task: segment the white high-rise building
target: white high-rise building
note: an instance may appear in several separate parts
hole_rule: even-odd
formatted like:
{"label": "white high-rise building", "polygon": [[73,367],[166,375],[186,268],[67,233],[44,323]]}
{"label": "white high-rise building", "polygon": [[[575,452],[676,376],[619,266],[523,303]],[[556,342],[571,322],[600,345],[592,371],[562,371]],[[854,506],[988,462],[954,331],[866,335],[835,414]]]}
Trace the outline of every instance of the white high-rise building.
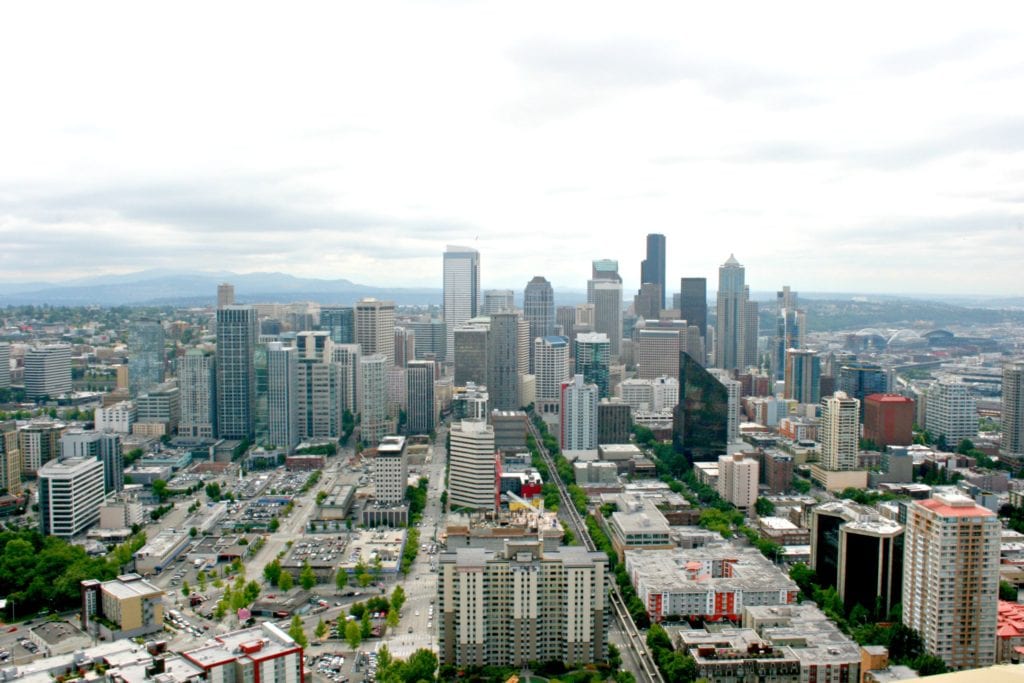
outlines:
{"label": "white high-rise building", "polygon": [[215,391],[216,383],[214,354],[198,349],[189,349],[179,361],[178,370],[178,384],[180,399],[180,418],[178,430],[180,435],[189,437],[212,438],[216,435],[216,406]]}
{"label": "white high-rise building", "polygon": [[576,374],[572,380],[562,384],[562,402],[560,415],[561,435],[561,448],[566,451],[585,450],[595,450],[598,446],[598,414],[599,388],[594,384],[585,383],[583,374]]}
{"label": "white high-rise building", "polygon": [[637,377],[644,379],[651,379],[665,375],[672,377],[678,377],[680,352],[686,350],[685,341],[682,331],[675,329],[644,328],[638,331],[636,338],[635,351],[637,370]]}
{"label": "white high-rise building", "polygon": [[756,459],[746,457],[742,454],[737,454],[719,456],[718,461],[719,474],[717,485],[719,495],[740,509],[747,509],[753,506],[757,498],[759,475],[759,465]]}
{"label": "white high-rise building", "polygon": [[9,388],[11,385],[10,360],[10,344],[6,342],[0,342],[0,389]]}
{"label": "white high-rise building", "polygon": [[641,379],[633,378],[622,381],[619,386],[621,397],[624,403],[630,406],[634,413],[643,412],[659,413],[673,410],[679,401],[679,383],[676,377],[663,376],[653,379]]}
{"label": "white high-rise building", "polygon": [[42,534],[70,538],[83,532],[98,521],[100,508],[104,499],[104,476],[103,461],[91,458],[69,458],[45,463],[38,471],[38,487],[40,530]]}
{"label": "white high-rise building", "polygon": [[256,386],[255,356],[258,327],[256,310],[249,306],[227,305],[217,310],[216,383],[217,421],[218,436],[227,439],[252,439],[255,431]]}
{"label": "white high-rise building", "polygon": [[484,316],[489,316],[493,314],[505,312],[511,312],[515,310],[514,301],[514,291],[506,289],[492,289],[483,291],[483,302],[480,314]]}
{"label": "white high-rise building", "polygon": [[859,411],[860,402],[841,391],[837,391],[833,395],[822,400],[822,413],[819,425],[819,440],[821,447],[821,463],[826,470],[835,471],[852,471],[857,469],[857,456],[859,448],[859,434],[860,430]]}
{"label": "white high-rise building", "polygon": [[903,623],[919,632],[927,652],[939,656],[950,669],[969,669],[989,666],[995,663],[998,607],[1001,524],[995,514],[966,497],[958,494],[936,494],[930,499],[913,501],[908,505],[904,540],[902,610]]}
{"label": "white high-rise building", "polygon": [[443,257],[444,320],[446,331],[448,362],[454,362],[454,329],[462,323],[479,315],[480,291],[480,255],[477,250],[466,247],[448,245]]}
{"label": "white high-rise building", "polygon": [[24,358],[24,380],[26,397],[32,399],[47,397],[53,399],[72,390],[71,367],[71,347],[65,344],[54,344],[27,348]]}
{"label": "white high-rise building", "polygon": [[361,355],[359,344],[334,344],[332,350],[332,360],[339,367],[340,391],[343,411],[348,409],[354,416],[359,410],[359,392],[360,382],[359,375]]}
{"label": "white high-rise building", "polygon": [[272,342],[267,344],[267,365],[268,439],[269,443],[291,453],[299,442],[299,420],[298,403],[299,395],[298,372],[298,350],[292,346],[286,346],[281,342]]}
{"label": "white high-rise building", "polygon": [[380,442],[375,462],[375,486],[376,492],[375,499],[381,504],[398,504],[404,500],[407,485],[408,473],[406,450],[406,438],[401,436],[387,436]]}
{"label": "white high-rise building", "polygon": [[569,345],[566,337],[551,336],[534,339],[535,393],[535,407],[539,413],[557,413],[560,406],[562,384],[569,379]]}
{"label": "white high-rise building", "polygon": [[464,419],[452,425],[450,434],[449,471],[449,505],[450,509],[465,508],[488,512],[496,511],[498,504],[497,499],[498,493],[495,444],[493,427],[484,420]]}
{"label": "white high-rise building", "polygon": [[366,298],[356,303],[354,308],[355,328],[355,339],[363,355],[383,354],[388,368],[395,364],[395,331],[394,301],[382,301],[372,298]]}
{"label": "white high-rise building", "polygon": [[976,439],[978,430],[978,420],[975,398],[967,386],[955,380],[942,379],[933,383],[927,390],[925,408],[925,427],[935,440],[942,436],[950,450],[954,450],[962,439]]}
{"label": "white high-rise building", "polygon": [[384,436],[393,431],[392,422],[388,413],[387,380],[388,360],[383,354],[374,354],[361,357],[360,364],[360,413],[361,417],[360,426],[361,439],[370,446],[376,446]]}

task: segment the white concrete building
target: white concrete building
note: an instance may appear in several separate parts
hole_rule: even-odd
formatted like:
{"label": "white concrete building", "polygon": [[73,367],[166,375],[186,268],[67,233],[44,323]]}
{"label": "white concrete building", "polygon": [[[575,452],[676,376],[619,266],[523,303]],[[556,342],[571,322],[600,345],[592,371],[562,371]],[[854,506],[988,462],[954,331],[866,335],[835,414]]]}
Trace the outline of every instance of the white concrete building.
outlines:
{"label": "white concrete building", "polygon": [[465,419],[452,425],[450,433],[451,447],[449,455],[449,506],[453,509],[462,507],[491,512],[498,508],[497,495],[498,489],[496,463],[496,456],[493,427],[482,420],[471,420]]}
{"label": "white concrete building", "polygon": [[740,453],[718,456],[718,473],[717,488],[719,495],[740,509],[747,509],[753,506],[756,500],[758,491],[759,465],[757,460],[745,457]]}
{"label": "white concrete building", "polygon": [[54,344],[29,347],[26,351],[23,359],[24,369],[25,396],[31,399],[47,396],[53,399],[72,390],[71,367],[71,346],[64,344]]}
{"label": "white concrete building", "polygon": [[100,460],[87,458],[69,458],[45,463],[38,471],[38,487],[40,530],[43,535],[52,535],[70,538],[85,531],[99,520],[99,511],[104,499],[104,475],[103,464]]}
{"label": "white concrete building", "polygon": [[955,380],[943,379],[932,384],[927,390],[925,426],[934,439],[944,437],[949,449],[955,449],[962,439],[976,439],[978,431],[978,418],[975,398],[966,385]]}
{"label": "white concrete building", "polygon": [[857,469],[857,458],[859,447],[859,401],[848,396],[845,392],[838,391],[822,400],[822,413],[818,430],[818,436],[821,447],[821,463],[824,469],[832,471],[852,471]]}
{"label": "white concrete building", "polygon": [[584,383],[584,376],[578,373],[573,379],[563,384],[560,418],[560,442],[563,451],[595,450],[598,446],[598,411],[599,389],[597,385]]}
{"label": "white concrete building", "polygon": [[376,500],[380,503],[387,504],[398,504],[404,500],[408,477],[408,471],[406,451],[406,439],[402,436],[386,436],[378,446],[375,467]]}

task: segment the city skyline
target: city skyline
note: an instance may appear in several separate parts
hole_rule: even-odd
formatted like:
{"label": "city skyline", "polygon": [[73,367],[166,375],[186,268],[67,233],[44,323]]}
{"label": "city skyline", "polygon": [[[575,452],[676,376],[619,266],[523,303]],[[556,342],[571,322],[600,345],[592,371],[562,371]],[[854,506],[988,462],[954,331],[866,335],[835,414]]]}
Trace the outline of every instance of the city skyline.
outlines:
{"label": "city skyline", "polygon": [[[51,10],[30,5],[11,8],[0,53],[10,64],[34,56],[11,76],[0,132],[7,162],[0,174],[0,234],[12,245],[0,259],[6,280],[44,281],[162,267],[273,272],[396,286],[438,286],[444,244],[464,244],[482,252],[482,282],[519,291],[533,275],[545,275],[556,290],[584,286],[591,258],[618,257],[627,298],[638,287],[646,233],[666,234],[667,294],[682,276],[710,277],[731,252],[747,267],[754,290],[790,283],[800,291],[998,295],[1018,287],[1011,264],[1024,258],[1024,215],[1020,196],[1024,70],[1018,60],[1022,8],[1007,3],[982,12],[888,8],[884,25],[868,14],[809,4],[786,17],[770,7],[749,7],[741,23],[726,8],[566,6],[555,9],[525,5],[387,4],[287,13],[214,7],[198,25],[188,12],[160,14],[132,5],[106,11],[66,4],[56,25]],[[58,49],[38,49],[41,34]]]}

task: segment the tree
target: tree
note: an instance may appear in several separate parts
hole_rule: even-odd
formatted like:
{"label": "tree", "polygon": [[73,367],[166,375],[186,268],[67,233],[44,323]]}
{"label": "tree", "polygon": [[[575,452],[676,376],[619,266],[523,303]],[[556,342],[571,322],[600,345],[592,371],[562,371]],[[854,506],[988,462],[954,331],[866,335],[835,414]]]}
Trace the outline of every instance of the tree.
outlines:
{"label": "tree", "polygon": [[361,630],[360,625],[355,621],[348,621],[345,626],[344,637],[347,643],[354,652],[360,645],[362,641]]}
{"label": "tree", "polygon": [[189,597],[191,593],[191,589],[188,581],[184,581],[181,590],[184,597]]}
{"label": "tree", "polygon": [[428,649],[421,648],[412,654],[407,661],[402,672],[404,680],[408,683],[423,681],[434,681],[438,663],[437,655],[432,651]]}
{"label": "tree", "polygon": [[399,624],[399,615],[398,611],[392,609],[387,612],[386,624],[390,628],[396,628]]}
{"label": "tree", "polygon": [[921,677],[947,673],[948,669],[944,661],[938,656],[926,653],[919,656],[911,662],[911,668],[916,669]]}
{"label": "tree", "polygon": [[308,647],[308,639],[304,631],[302,621],[299,615],[294,615],[292,619],[288,632],[288,635],[298,644],[303,648]]}
{"label": "tree", "polygon": [[369,611],[365,611],[360,621],[361,635],[363,639],[369,638],[372,634],[372,625]]}
{"label": "tree", "polygon": [[272,533],[277,532],[280,527],[280,520],[276,517],[271,519],[268,525],[268,530]]}
{"label": "tree", "polygon": [[390,602],[392,610],[399,613],[406,601],[406,597],[405,592],[402,586],[398,585],[394,589],[392,593]]}
{"label": "tree", "polygon": [[349,580],[348,572],[343,568],[339,568],[335,576],[335,582],[338,592],[343,591],[347,587]]}
{"label": "tree", "polygon": [[282,573],[280,562],[277,558],[264,566],[263,574],[268,583],[273,586],[277,586]]}
{"label": "tree", "polygon": [[304,590],[311,590],[317,583],[317,579],[312,569],[307,560],[304,564],[300,574],[300,584]]}
{"label": "tree", "polygon": [[152,484],[152,488],[154,495],[156,495],[159,501],[162,502],[167,498],[169,494],[166,481],[162,479],[155,479]]}
{"label": "tree", "polygon": [[279,578],[278,583],[278,587],[281,591],[286,592],[290,590],[293,586],[294,582],[290,573],[288,572],[282,571]]}
{"label": "tree", "polygon": [[328,628],[322,617],[318,622],[314,633],[316,637],[320,640],[324,639],[328,632]]}
{"label": "tree", "polygon": [[190,528],[189,533],[189,534],[191,538],[195,538],[198,534],[198,529],[194,526]]}
{"label": "tree", "polygon": [[758,516],[762,517],[774,515],[775,509],[774,503],[766,498],[762,497],[758,497],[755,502],[755,510]]}
{"label": "tree", "polygon": [[1018,597],[1018,591],[1016,586],[1009,582],[1002,579],[999,583],[999,599],[1002,600],[1016,602]]}

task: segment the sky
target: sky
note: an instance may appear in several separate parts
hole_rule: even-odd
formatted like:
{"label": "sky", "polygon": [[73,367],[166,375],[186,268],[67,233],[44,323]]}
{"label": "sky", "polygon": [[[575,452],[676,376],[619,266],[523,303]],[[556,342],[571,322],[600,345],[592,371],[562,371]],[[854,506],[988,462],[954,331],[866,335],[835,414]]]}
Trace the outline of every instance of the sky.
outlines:
{"label": "sky", "polygon": [[714,290],[717,267],[734,252],[753,289],[814,291],[1021,295],[1024,240],[1024,3],[973,3],[383,2],[357,3],[11,3],[0,16],[0,280],[51,281],[151,269],[286,273],[385,286],[441,287],[442,250],[450,243],[480,250],[483,287],[522,289],[533,275],[545,275],[557,288],[584,290],[592,258],[618,258],[627,291],[638,286],[646,233],[666,234],[670,291],[682,276],[705,276]]}

